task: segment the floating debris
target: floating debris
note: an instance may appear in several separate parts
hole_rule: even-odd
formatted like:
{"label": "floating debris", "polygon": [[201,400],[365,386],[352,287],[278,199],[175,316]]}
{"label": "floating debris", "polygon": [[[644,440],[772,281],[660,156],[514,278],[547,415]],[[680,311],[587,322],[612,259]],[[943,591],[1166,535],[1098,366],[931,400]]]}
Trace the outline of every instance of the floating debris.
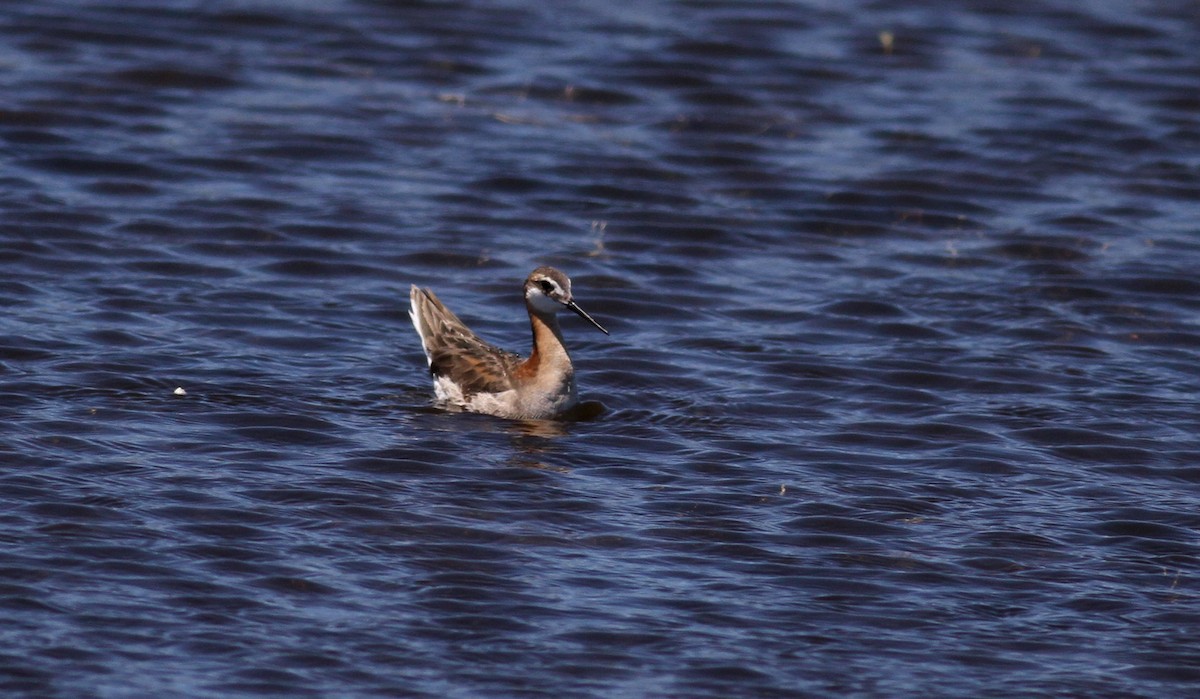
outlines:
{"label": "floating debris", "polygon": [[883,52],[888,55],[892,55],[894,50],[895,38],[893,32],[885,30],[878,33],[878,38]]}

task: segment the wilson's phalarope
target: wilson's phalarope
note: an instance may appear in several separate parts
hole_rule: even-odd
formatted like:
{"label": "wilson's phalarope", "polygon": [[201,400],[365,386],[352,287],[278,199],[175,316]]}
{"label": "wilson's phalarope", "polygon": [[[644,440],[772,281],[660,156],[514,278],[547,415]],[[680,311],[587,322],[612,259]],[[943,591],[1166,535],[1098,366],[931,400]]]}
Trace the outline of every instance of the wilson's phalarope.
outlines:
{"label": "wilson's phalarope", "polygon": [[524,294],[533,334],[532,350],[528,359],[497,348],[479,338],[429,290],[412,285],[410,317],[422,342],[438,399],[470,411],[517,419],[542,419],[557,416],[574,407],[578,401],[574,372],[556,317],[559,311],[569,308],[607,335],[607,331],[572,300],[570,279],[555,268],[543,266],[534,270],[524,282]]}

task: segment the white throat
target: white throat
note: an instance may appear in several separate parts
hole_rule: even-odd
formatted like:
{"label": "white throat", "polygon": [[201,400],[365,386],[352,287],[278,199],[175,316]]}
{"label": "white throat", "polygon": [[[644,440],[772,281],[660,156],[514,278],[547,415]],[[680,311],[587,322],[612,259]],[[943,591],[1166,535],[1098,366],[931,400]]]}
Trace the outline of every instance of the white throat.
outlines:
{"label": "white throat", "polygon": [[530,289],[526,295],[528,303],[538,312],[542,314],[552,315],[562,310],[565,306],[557,301],[548,297],[537,289]]}

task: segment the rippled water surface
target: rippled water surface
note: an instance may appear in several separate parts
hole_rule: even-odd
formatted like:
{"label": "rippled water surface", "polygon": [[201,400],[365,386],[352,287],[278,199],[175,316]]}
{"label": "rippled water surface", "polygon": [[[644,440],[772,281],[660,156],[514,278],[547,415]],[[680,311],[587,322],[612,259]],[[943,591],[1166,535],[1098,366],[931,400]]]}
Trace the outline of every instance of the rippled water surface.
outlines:
{"label": "rippled water surface", "polygon": [[[6,696],[421,696],[426,697],[1193,696],[1200,683],[1200,22],[1195,3],[960,3],[662,1],[640,2],[63,2],[7,3],[0,12],[0,260],[0,688]],[[571,273],[577,298],[612,334],[563,318],[584,398],[605,406],[595,420],[520,423],[438,409],[406,311],[409,283],[428,285],[485,337],[517,351],[529,348],[519,283],[539,263]]]}

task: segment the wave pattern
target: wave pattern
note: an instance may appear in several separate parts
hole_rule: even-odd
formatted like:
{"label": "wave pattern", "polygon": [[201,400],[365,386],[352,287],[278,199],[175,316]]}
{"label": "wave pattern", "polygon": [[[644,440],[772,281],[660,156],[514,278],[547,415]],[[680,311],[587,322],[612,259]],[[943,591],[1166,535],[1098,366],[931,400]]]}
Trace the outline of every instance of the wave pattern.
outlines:
{"label": "wave pattern", "polygon": [[[3,12],[0,227],[0,540],[0,686],[6,695],[369,696],[1185,696],[1199,679],[1200,465],[1200,285],[1197,19],[1187,7],[1085,8],[1061,2],[896,8],[884,3],[656,2],[612,10],[585,3],[125,3],[35,2]],[[546,262],[571,272],[579,301],[614,333],[606,338],[565,320],[584,395],[604,408],[596,419],[570,423],[514,423],[436,409],[406,312],[407,284],[430,285],[481,334],[515,350],[529,342],[517,290],[528,269]]]}

